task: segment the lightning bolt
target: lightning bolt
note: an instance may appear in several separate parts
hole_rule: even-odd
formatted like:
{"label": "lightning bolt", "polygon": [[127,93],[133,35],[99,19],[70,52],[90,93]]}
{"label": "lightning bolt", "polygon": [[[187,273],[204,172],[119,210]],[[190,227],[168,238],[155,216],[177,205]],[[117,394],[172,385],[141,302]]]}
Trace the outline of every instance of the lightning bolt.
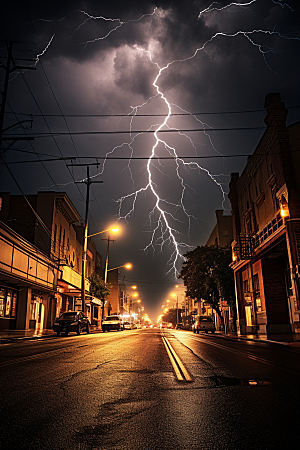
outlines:
{"label": "lightning bolt", "polygon": [[[199,19],[203,14],[214,11],[223,11],[231,8],[234,6],[244,8],[253,4],[257,2],[259,0],[250,0],[252,1],[242,3],[240,2],[232,2],[222,7],[217,7],[213,6],[219,4],[218,2],[214,2],[209,6],[205,9],[200,12],[198,18]],[[275,0],[271,0],[272,2],[273,3],[279,5],[283,8],[287,7],[288,8],[292,11],[294,11],[291,6],[284,2],[280,0],[276,1]]]}
{"label": "lightning bolt", "polygon": [[55,34],[53,34],[50,40],[47,44],[43,51],[39,54],[38,53],[35,59],[35,64],[36,66],[38,62],[40,57],[43,56],[50,46],[54,38]]}
{"label": "lightning bolt", "polygon": [[[144,194],[150,193],[153,201],[149,214],[150,237],[149,242],[144,249],[145,252],[152,249],[155,253],[157,247],[161,253],[167,246],[170,252],[168,263],[168,273],[173,273],[175,277],[179,271],[179,265],[184,259],[184,252],[192,247],[184,241],[177,225],[183,222],[176,216],[176,212],[179,208],[187,225],[187,234],[189,235],[193,220],[200,220],[188,211],[185,198],[193,188],[185,182],[183,172],[195,170],[206,175],[218,186],[221,195],[223,208],[226,198],[226,194],[221,181],[223,174],[214,174],[194,161],[188,162],[178,156],[176,148],[163,139],[163,131],[171,128],[169,122],[172,115],[172,109],[176,108],[183,112],[187,113],[205,128],[210,127],[193,115],[179,106],[171,103],[159,86],[161,75],[174,65],[184,63],[197,57],[198,53],[206,50],[207,46],[219,37],[233,39],[239,36],[244,37],[262,56],[267,66],[271,70],[266,59],[266,55],[277,50],[256,42],[256,36],[263,35],[276,36],[283,39],[299,40],[299,37],[286,36],[276,31],[258,29],[247,31],[239,30],[233,33],[217,32],[210,37],[203,45],[197,48],[187,58],[173,60],[163,65],[159,64],[153,60],[153,56],[150,50],[136,46],[131,47],[136,51],[148,56],[150,63],[156,67],[157,73],[152,84],[155,94],[142,104],[130,107],[129,119],[130,135],[128,141],[114,147],[106,153],[106,158],[118,150],[128,147],[130,151],[127,167],[133,186],[132,191],[116,200],[118,207],[118,220],[128,221],[135,212],[138,198]],[[152,124],[147,131],[153,131],[154,144],[149,151],[146,167],[147,179],[142,188],[134,189],[134,179],[131,167],[135,141],[143,132],[132,134],[132,128],[133,122],[140,110],[150,103],[154,98],[159,98],[165,106],[167,111],[161,123]],[[176,178],[180,186],[180,195],[176,202],[160,196],[159,187],[155,181],[154,171],[159,171],[162,175],[166,175],[160,161],[160,146],[172,157],[175,167]],[[108,39],[110,35],[131,22],[141,21],[147,16],[154,16],[159,10],[155,7],[153,12],[143,15],[139,18],[125,22],[120,19],[112,19],[101,16],[93,16],[84,11],[79,11],[87,17],[76,29],[73,35],[90,20],[99,20],[108,21],[117,24],[103,36],[84,42],[84,46],[97,41]],[[217,2],[213,2],[210,6],[199,12],[198,19],[204,20],[204,16],[213,12],[228,11],[232,8],[249,8],[259,0],[251,0],[246,2],[233,2],[221,7]],[[187,140],[197,154],[197,144],[191,137],[175,128],[179,135]],[[270,0],[275,4],[283,8],[292,9],[288,4],[280,0]],[[210,146],[216,153],[220,154],[213,144],[210,134],[205,132]],[[101,170],[94,176],[96,177],[104,173],[106,162],[104,158]],[[51,43],[52,38],[48,45],[40,56],[45,52]]]}

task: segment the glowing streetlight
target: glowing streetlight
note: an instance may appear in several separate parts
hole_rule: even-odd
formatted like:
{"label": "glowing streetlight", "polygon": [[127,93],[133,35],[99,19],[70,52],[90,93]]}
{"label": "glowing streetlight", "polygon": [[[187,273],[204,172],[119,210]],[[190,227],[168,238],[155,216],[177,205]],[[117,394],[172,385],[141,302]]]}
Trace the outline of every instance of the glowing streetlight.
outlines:
{"label": "glowing streetlight", "polygon": [[107,269],[107,272],[118,269],[124,267],[127,269],[131,269],[132,268],[132,264],[130,263],[129,263],[122,265],[111,269]]}
{"label": "glowing streetlight", "polygon": [[82,311],[85,312],[85,274],[86,270],[87,252],[87,246],[88,238],[92,237],[105,232],[107,231],[111,231],[115,233],[119,231],[119,229],[115,227],[104,230],[90,235],[87,234],[88,225],[87,214],[87,210],[86,212],[86,217],[84,233],[83,246],[83,253],[82,266],[81,287],[81,289]]}
{"label": "glowing streetlight", "polygon": [[105,230],[92,234],[87,236],[88,238],[94,236],[95,236],[102,233],[109,231],[115,233],[119,232],[119,229],[117,228],[110,228]]}

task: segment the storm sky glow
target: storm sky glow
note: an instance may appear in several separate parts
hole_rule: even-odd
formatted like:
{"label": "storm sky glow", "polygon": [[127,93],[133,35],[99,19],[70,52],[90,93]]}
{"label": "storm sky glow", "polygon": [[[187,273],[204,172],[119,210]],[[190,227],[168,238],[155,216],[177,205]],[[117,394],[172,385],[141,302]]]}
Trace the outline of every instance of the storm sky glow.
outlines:
{"label": "storm sky glow", "polygon": [[[299,8],[294,1],[256,0],[241,2],[190,1],[133,2],[102,5],[93,1],[31,3],[11,2],[1,20],[2,38],[20,40],[14,47],[14,58],[32,58],[37,70],[11,74],[5,127],[24,119],[24,114],[33,114],[33,129],[19,128],[19,133],[46,133],[50,137],[37,139],[32,143],[17,142],[4,155],[7,163],[31,160],[34,152],[56,156],[73,156],[77,163],[99,162],[99,166],[91,166],[91,177],[105,183],[92,186],[90,208],[90,234],[117,220],[122,225],[123,234],[111,248],[110,263],[113,268],[130,260],[134,267],[125,279],[138,285],[148,313],[153,318],[175,283],[185,252],[206,242],[215,224],[215,209],[231,212],[227,195],[230,173],[243,170],[247,158],[226,158],[231,155],[252,153],[262,134],[264,97],[270,92],[279,92],[288,107],[299,106],[299,57]],[[85,190],[73,182],[85,178],[86,167],[67,167],[62,161],[37,164],[11,164],[10,168],[26,195],[43,189],[66,191],[83,218]],[[1,191],[20,192],[3,163],[1,169]],[[299,109],[291,107],[288,119],[291,123],[299,119]],[[95,241],[101,253],[105,254],[105,244],[100,239]],[[199,160],[198,156],[210,156],[215,158]],[[93,131],[113,133],[96,135]],[[5,45],[2,41],[2,57],[5,53]],[[203,132],[181,131],[195,129]],[[57,132],[63,135],[50,136]]]}

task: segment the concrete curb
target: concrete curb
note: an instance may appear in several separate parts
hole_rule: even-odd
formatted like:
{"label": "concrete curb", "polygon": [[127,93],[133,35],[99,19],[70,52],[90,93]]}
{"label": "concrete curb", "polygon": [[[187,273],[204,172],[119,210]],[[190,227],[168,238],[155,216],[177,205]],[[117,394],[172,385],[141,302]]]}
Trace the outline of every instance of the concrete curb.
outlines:
{"label": "concrete curb", "polygon": [[235,335],[237,336],[232,335],[228,335],[220,333],[215,333],[214,335],[224,339],[239,340],[252,341],[260,343],[269,343],[283,345],[285,346],[300,347],[300,341],[294,341],[288,342],[282,341],[278,341],[266,339],[253,338],[245,336],[241,336]]}
{"label": "concrete curb", "polygon": [[[11,335],[11,336],[0,335],[0,344],[3,344],[17,342],[23,341],[36,340],[48,338],[57,338],[58,336],[54,333],[45,333],[47,334],[36,335],[32,335],[24,336],[26,335],[20,336],[15,336]],[[89,333],[92,334],[102,333],[102,330],[93,330]]]}

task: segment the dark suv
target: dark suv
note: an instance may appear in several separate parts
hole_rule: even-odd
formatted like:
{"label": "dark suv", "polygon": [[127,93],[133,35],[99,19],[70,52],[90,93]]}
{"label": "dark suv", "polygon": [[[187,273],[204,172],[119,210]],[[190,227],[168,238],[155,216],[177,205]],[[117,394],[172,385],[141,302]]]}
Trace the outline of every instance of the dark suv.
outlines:
{"label": "dark suv", "polygon": [[79,335],[83,331],[90,332],[90,323],[87,317],[80,311],[79,312],[75,311],[69,311],[61,314],[55,321],[53,325],[53,330],[57,333],[58,337],[62,332],[67,336],[69,332],[75,332]]}

